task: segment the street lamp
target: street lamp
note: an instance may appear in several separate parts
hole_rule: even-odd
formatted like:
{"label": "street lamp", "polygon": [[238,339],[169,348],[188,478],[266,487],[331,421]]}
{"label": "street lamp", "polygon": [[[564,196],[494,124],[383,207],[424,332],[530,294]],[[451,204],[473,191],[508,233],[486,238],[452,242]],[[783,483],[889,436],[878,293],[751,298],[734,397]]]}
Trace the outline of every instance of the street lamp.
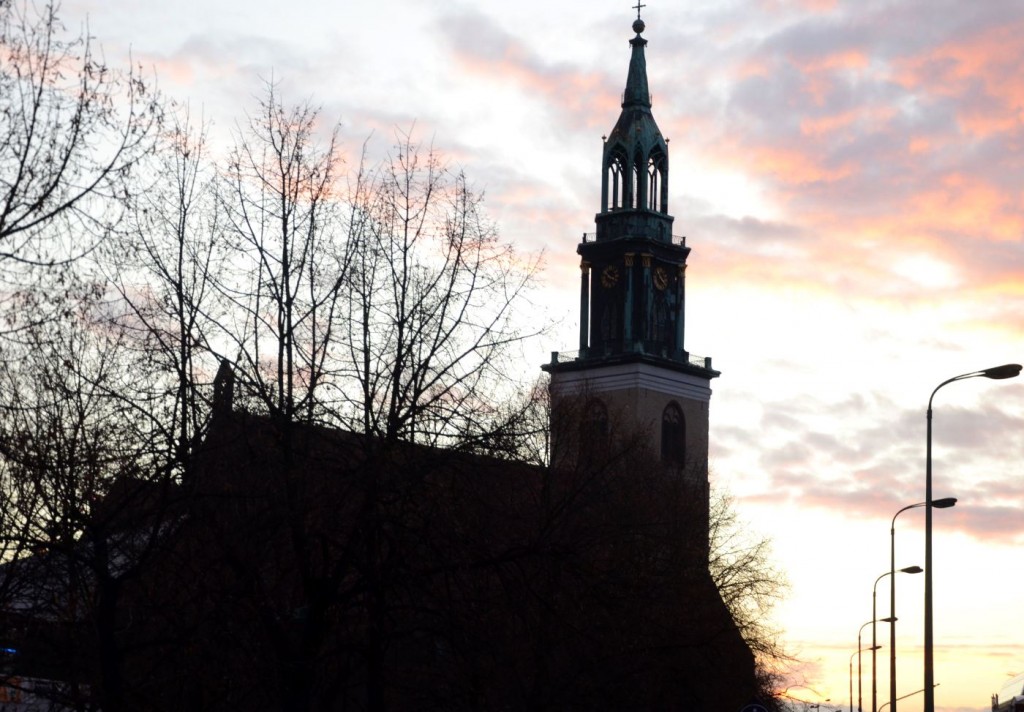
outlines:
{"label": "street lamp", "polygon": [[[890,627],[890,672],[889,681],[890,689],[889,702],[890,712],[896,712],[897,692],[896,677],[896,642],[895,619]],[[890,548],[891,558],[890,573],[895,574],[895,522],[897,517],[905,511],[926,506],[925,501],[900,508],[892,519],[890,532],[891,536],[891,544]],[[951,497],[933,500],[931,504],[932,508],[946,508],[953,507],[958,499]],[[895,576],[890,577],[890,615],[895,618]]]}
{"label": "street lamp", "polygon": [[[879,576],[874,583],[872,593],[872,647],[876,646],[877,598],[877,585],[880,580],[888,575],[894,577],[894,572],[890,570]],[[877,712],[877,657],[874,648],[872,654],[872,712]],[[919,566],[914,565],[900,569],[899,572],[910,574],[917,574],[923,571]],[[889,622],[891,626],[895,626],[896,618],[893,611],[891,609],[889,618],[883,619],[883,622]]]}
{"label": "street lamp", "polygon": [[997,380],[1012,378],[1020,374],[1022,366],[1018,364],[1007,364],[995,367],[959,375],[942,382],[934,389],[928,401],[927,416],[925,521],[925,572],[924,597],[924,712],[935,712],[934,691],[933,636],[932,585],[932,413],[932,402],[936,393],[944,386],[953,382],[970,378],[981,377]]}
{"label": "street lamp", "polygon": [[[916,695],[924,692],[924,690],[917,690],[911,693],[906,694],[896,699],[903,700]],[[880,712],[891,703],[883,703],[879,710]],[[936,683],[935,687],[939,686],[939,683]]]}
{"label": "street lamp", "polygon": [[[853,712],[853,657],[857,655],[858,661],[858,712],[861,712],[860,687],[860,654],[863,649],[860,645],[860,636],[858,633],[858,648],[855,652],[851,654],[849,662],[850,688],[850,712]],[[861,627],[861,631],[870,623],[869,621]],[[876,646],[871,649],[874,651],[882,646]]]}
{"label": "street lamp", "polygon": [[849,690],[850,712],[853,712],[853,657],[860,654],[859,645],[857,650],[851,654],[849,660]]}

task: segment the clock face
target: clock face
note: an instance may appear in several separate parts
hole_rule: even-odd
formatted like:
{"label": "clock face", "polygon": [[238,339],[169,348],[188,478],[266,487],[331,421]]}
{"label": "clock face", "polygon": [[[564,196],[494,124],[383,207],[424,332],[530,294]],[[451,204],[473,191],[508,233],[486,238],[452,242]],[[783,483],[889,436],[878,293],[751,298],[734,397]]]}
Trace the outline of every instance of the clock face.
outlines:
{"label": "clock face", "polygon": [[614,287],[618,282],[620,277],[618,268],[614,265],[610,265],[605,267],[601,274],[601,284],[606,288]]}
{"label": "clock face", "polygon": [[659,290],[664,290],[667,286],[669,280],[667,271],[662,267],[658,267],[654,270],[653,279],[655,287]]}

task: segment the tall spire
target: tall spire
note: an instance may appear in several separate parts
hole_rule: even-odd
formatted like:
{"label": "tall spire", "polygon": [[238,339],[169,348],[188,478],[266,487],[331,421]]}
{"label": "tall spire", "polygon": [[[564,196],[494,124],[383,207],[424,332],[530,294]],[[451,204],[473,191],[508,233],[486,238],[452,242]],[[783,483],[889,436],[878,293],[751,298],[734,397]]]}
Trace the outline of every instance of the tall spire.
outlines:
{"label": "tall spire", "polygon": [[638,13],[643,4],[638,1],[627,83],[620,114],[612,131],[603,138],[600,210],[595,217],[596,234],[576,247],[581,259],[579,354],[574,363],[579,367],[609,362],[643,361],[707,379],[718,375],[704,359],[694,363],[684,347],[685,325],[685,267],[690,249],[683,238],[672,237],[673,218],[668,211],[669,154],[667,144],[652,115],[646,70],[644,24]]}
{"label": "tall spire", "polygon": [[[664,241],[670,240],[672,219],[668,213],[668,146],[653,117],[646,67],[645,52],[647,40],[640,36],[646,26],[639,17],[631,24],[636,36],[630,40],[631,56],[620,116],[605,140],[603,151],[602,199],[597,228],[597,240],[615,239],[626,234],[642,234]],[[634,218],[640,219],[644,224],[638,224]]]}
{"label": "tall spire", "polygon": [[646,70],[646,65],[644,49],[648,41],[640,36],[645,28],[645,23],[640,19],[638,9],[638,17],[631,26],[637,35],[630,42],[632,52],[622,106],[624,108],[635,106],[650,108],[651,103]]}

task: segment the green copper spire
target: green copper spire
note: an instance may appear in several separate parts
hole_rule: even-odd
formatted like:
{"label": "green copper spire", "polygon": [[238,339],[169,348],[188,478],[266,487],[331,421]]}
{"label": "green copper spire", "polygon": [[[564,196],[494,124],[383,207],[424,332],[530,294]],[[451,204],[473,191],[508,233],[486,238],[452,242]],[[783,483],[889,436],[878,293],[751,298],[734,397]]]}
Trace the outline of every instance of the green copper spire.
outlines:
{"label": "green copper spire", "polygon": [[651,104],[647,77],[645,55],[644,49],[647,44],[647,40],[643,39],[641,35],[645,28],[645,24],[639,17],[633,24],[633,30],[638,34],[630,41],[632,52],[626,86],[623,99],[622,107],[640,106],[650,108]]}
{"label": "green copper spire", "polygon": [[632,152],[638,141],[646,154],[656,146],[666,153],[668,152],[652,114],[645,55],[646,39],[642,38],[640,33],[645,29],[645,23],[639,17],[632,26],[637,35],[629,41],[632,48],[626,85],[623,97],[621,114],[614,128],[608,137],[608,149],[620,142],[627,151]]}
{"label": "green copper spire", "polygon": [[[630,41],[631,56],[620,116],[611,132],[606,137],[603,149],[602,199],[598,222],[597,240],[615,239],[625,234],[639,231],[656,239],[668,241],[670,237],[671,218],[668,214],[668,146],[654,119],[646,69],[645,48],[648,41],[640,36],[646,27],[644,21],[638,17],[631,26],[636,34]],[[644,214],[640,221],[619,217],[626,212]]]}
{"label": "green copper spire", "polygon": [[[662,136],[652,113],[645,57],[647,41],[641,35],[646,25],[639,15],[634,22],[628,75],[620,113],[613,129],[602,140],[601,187],[600,211],[595,215],[596,234],[585,236],[576,249],[581,258],[579,353],[570,361],[560,362],[556,356],[544,369],[554,375],[598,366],[611,368],[639,362],[706,380],[718,376],[707,359],[693,357],[684,349],[685,323],[685,264],[690,251],[683,238],[673,235],[673,219],[668,206],[669,157],[667,140]],[[625,372],[599,377],[618,379]]]}

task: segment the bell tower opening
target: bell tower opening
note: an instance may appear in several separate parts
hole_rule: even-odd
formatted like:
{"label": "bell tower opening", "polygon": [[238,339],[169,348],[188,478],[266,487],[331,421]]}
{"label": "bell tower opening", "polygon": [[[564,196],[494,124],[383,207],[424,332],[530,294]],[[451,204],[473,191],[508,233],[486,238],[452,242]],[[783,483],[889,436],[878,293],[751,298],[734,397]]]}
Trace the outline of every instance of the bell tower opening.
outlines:
{"label": "bell tower opening", "polygon": [[632,207],[631,202],[632,187],[633,183],[630,177],[626,152],[620,147],[610,152],[609,159],[606,163],[607,173],[603,199],[602,212]]}
{"label": "bell tower opening", "polygon": [[647,180],[648,209],[667,215],[667,156],[657,148],[648,159]]}

